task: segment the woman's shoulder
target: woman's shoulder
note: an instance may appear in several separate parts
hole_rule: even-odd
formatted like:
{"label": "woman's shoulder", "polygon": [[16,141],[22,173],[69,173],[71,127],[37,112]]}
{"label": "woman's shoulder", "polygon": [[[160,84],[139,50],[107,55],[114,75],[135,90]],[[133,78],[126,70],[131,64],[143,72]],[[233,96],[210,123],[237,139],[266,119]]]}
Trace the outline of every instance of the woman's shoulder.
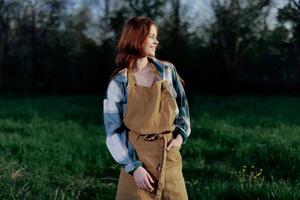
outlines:
{"label": "woman's shoulder", "polygon": [[120,70],[113,76],[111,80],[119,82],[126,82],[127,80],[127,68],[123,68],[125,69]]}
{"label": "woman's shoulder", "polygon": [[163,60],[158,60],[159,62],[166,66],[174,66],[173,63],[169,62],[171,61]]}
{"label": "woman's shoulder", "polygon": [[163,60],[155,58],[155,60],[154,61],[159,63],[167,70],[168,70],[172,71],[175,67],[173,63],[169,61],[165,60]]}

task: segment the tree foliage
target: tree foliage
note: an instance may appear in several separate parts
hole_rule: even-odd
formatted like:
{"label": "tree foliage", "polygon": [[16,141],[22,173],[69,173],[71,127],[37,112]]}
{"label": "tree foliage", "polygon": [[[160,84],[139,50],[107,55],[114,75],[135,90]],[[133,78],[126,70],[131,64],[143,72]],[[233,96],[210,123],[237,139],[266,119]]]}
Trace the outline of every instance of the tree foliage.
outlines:
{"label": "tree foliage", "polygon": [[299,92],[300,76],[300,0],[290,0],[286,6],[278,9],[277,22],[272,30],[269,26],[267,19],[274,2],[270,0],[210,0],[213,20],[203,25],[197,21],[197,17],[202,15],[201,11],[195,10],[194,17],[191,18],[190,5],[180,0],[131,0],[127,1],[105,0],[89,0],[76,5],[73,0],[12,0],[8,1],[0,0],[0,87],[2,91],[47,92],[103,92],[107,85],[110,75],[114,68],[115,47],[123,24],[132,16],[143,15],[150,17],[159,24],[159,38],[160,44],[157,54],[159,59],[169,60],[175,64],[179,73],[185,81],[187,89],[196,92],[234,92],[249,91],[274,92],[286,91]]}

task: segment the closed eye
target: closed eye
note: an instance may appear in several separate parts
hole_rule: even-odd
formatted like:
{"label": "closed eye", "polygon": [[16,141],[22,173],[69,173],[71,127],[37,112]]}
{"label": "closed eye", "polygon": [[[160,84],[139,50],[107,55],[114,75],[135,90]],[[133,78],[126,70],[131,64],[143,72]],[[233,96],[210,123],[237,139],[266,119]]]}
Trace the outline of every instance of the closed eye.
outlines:
{"label": "closed eye", "polygon": [[154,36],[150,36],[148,37],[156,40],[158,40],[158,38]]}

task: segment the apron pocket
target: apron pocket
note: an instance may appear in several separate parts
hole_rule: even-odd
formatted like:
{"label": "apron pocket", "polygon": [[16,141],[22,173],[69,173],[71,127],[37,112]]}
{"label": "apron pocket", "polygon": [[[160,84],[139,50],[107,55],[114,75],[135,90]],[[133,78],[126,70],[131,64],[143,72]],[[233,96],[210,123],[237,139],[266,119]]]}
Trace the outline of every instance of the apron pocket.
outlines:
{"label": "apron pocket", "polygon": [[172,148],[168,151],[167,152],[167,156],[166,160],[168,164],[169,161],[170,164],[180,162],[182,158],[181,155],[180,151],[179,151],[181,147],[182,146],[172,146]]}

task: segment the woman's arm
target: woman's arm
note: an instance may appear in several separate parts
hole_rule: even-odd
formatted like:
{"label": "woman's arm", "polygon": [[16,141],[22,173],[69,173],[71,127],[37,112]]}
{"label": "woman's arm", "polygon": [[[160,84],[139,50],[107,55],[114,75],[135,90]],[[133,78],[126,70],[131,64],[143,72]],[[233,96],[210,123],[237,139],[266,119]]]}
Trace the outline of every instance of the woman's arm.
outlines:
{"label": "woman's arm", "polygon": [[190,117],[189,111],[189,107],[185,92],[183,86],[181,82],[178,74],[174,65],[172,63],[171,65],[173,86],[177,94],[176,98],[176,102],[178,106],[179,112],[175,119],[174,123],[175,127],[174,133],[177,134],[181,134],[181,135],[183,139],[183,143],[185,143],[187,139],[191,132]]}
{"label": "woman's arm", "polygon": [[132,173],[138,166],[142,166],[142,163],[137,159],[135,150],[132,146],[128,141],[127,135],[127,131],[125,126],[123,123],[123,109],[122,104],[124,96],[124,92],[122,91],[120,83],[118,83],[114,80],[111,80],[108,86],[107,90],[106,95],[103,101],[103,114],[104,124],[106,136],[106,143],[107,147],[115,161],[124,167],[127,173]]}

